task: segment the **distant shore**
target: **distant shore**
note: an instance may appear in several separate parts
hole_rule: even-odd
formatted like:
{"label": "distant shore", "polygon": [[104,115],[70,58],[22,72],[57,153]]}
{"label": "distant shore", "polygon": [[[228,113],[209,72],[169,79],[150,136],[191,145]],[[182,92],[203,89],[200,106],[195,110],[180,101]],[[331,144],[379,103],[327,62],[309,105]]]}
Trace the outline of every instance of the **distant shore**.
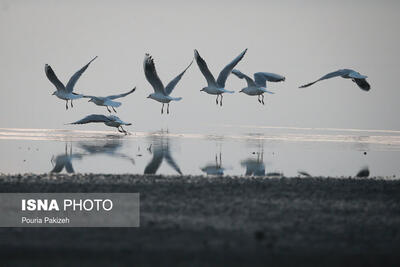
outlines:
{"label": "distant shore", "polygon": [[141,226],[137,228],[41,228],[0,228],[0,256],[3,260],[20,266],[37,261],[48,261],[54,266],[66,266],[79,263],[91,266],[106,266],[112,264],[108,259],[117,258],[124,265],[135,263],[146,266],[194,266],[215,265],[246,266],[279,264],[289,266],[307,266],[311,265],[326,266],[384,266],[397,265],[400,261],[400,180],[395,180],[352,178],[249,178],[227,177],[114,175],[83,174],[68,175],[0,175],[0,192],[140,192],[141,210]]}

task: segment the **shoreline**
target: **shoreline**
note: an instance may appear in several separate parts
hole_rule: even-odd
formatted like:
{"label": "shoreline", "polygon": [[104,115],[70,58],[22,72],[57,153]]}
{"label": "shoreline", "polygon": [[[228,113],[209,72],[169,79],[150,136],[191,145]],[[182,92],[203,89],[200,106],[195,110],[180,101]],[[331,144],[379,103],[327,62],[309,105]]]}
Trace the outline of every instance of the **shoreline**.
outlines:
{"label": "shoreline", "polygon": [[110,175],[42,175],[0,176],[0,192],[139,192],[141,209],[140,227],[127,229],[115,228],[0,228],[0,256],[10,262],[23,265],[20,255],[27,255],[26,259],[50,260],[53,266],[62,266],[84,262],[91,266],[107,266],[107,260],[102,256],[95,256],[100,253],[119,258],[126,265],[132,261],[146,266],[173,265],[184,266],[189,264],[196,265],[228,264],[232,266],[282,264],[287,266],[316,264],[325,266],[346,265],[350,262],[352,266],[367,266],[382,265],[382,261],[390,265],[400,263],[400,181],[368,178],[271,178],[267,179],[232,177]]}

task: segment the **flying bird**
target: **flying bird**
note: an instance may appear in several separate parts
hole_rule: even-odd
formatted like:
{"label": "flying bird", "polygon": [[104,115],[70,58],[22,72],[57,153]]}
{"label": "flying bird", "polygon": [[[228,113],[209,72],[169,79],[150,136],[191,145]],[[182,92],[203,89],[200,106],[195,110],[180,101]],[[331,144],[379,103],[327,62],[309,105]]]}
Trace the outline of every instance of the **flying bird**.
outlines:
{"label": "flying bird", "polygon": [[104,97],[96,96],[85,95],[82,97],[86,98],[90,98],[91,99],[87,102],[91,102],[99,106],[105,106],[110,114],[111,112],[112,111],[108,108],[111,107],[116,113],[115,107],[117,107],[121,106],[122,103],[121,102],[113,101],[115,99],[121,98],[126,96],[132,93],[136,90],[136,87],[133,88],[133,89],[126,93],[124,93],[117,95],[112,95]]}
{"label": "flying bird", "polygon": [[200,90],[213,95],[217,95],[216,102],[218,106],[218,98],[220,97],[220,101],[219,103],[221,107],[222,105],[223,93],[234,93],[234,91],[230,91],[225,89],[225,84],[228,77],[234,68],[240,61],[244,56],[248,49],[246,49],[231,62],[223,68],[216,80],[210,71],[206,63],[197,50],[194,50],[195,59],[199,68],[206,80],[208,85]]}
{"label": "flying bird", "polygon": [[267,90],[266,91],[267,86],[266,81],[272,82],[276,82],[285,81],[285,77],[281,75],[277,74],[264,72],[260,72],[254,73],[254,80],[245,74],[236,69],[235,69],[231,72],[236,76],[241,79],[245,79],[247,83],[247,87],[243,88],[240,92],[242,92],[248,95],[253,96],[257,95],[258,97],[258,102],[263,104],[264,106],[264,93],[274,94],[275,93]]}
{"label": "flying bird", "polygon": [[303,88],[308,87],[319,81],[320,81],[336,77],[341,77],[346,79],[350,79],[357,84],[359,88],[365,91],[369,91],[370,89],[370,85],[366,80],[367,76],[363,75],[360,74],[360,73],[350,69],[342,69],[337,71],[329,73],[325,75],[319,79],[313,82],[301,86],[298,88]]}
{"label": "flying bird", "polygon": [[117,128],[119,132],[124,133],[125,135],[129,133],[121,126],[126,125],[128,126],[133,124],[124,122],[118,117],[114,115],[104,116],[106,115],[91,114],[93,115],[89,115],[82,119],[75,122],[69,124],[77,124],[98,123],[103,123],[108,126]]}
{"label": "flying bird", "polygon": [[179,101],[183,98],[179,97],[171,97],[170,95],[171,93],[186,71],[192,64],[193,60],[184,70],[164,87],[164,86],[157,73],[155,67],[154,60],[149,54],[145,54],[144,63],[144,70],[147,81],[153,86],[154,92],[147,97],[162,103],[161,115],[164,111],[164,104],[167,103],[167,114],[169,114],[169,103],[172,101]]}
{"label": "flying bird", "polygon": [[66,86],[59,80],[50,65],[46,64],[45,67],[45,72],[47,77],[50,81],[56,88],[57,90],[51,95],[54,95],[63,100],[66,100],[66,109],[68,109],[68,100],[72,101],[71,102],[71,109],[73,106],[72,100],[77,99],[79,99],[83,97],[83,95],[72,92],[76,83],[89,66],[91,62],[93,62],[97,57],[96,55],[96,57],[92,59],[92,60],[79,70],[71,77]]}

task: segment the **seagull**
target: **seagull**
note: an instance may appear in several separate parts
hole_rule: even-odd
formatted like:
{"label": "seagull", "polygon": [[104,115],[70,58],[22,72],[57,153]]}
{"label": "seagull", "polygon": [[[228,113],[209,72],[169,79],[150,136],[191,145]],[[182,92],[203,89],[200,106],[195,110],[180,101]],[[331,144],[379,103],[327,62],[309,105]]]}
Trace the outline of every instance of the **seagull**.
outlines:
{"label": "seagull", "polygon": [[133,124],[124,122],[114,115],[110,115],[108,116],[96,114],[91,114],[93,115],[89,115],[82,119],[75,122],[69,124],[77,124],[98,123],[103,123],[108,126],[117,128],[119,132],[124,133],[125,133],[126,136],[128,133],[125,129],[123,129],[122,125],[126,125],[128,126]]}
{"label": "seagull", "polygon": [[136,90],[136,87],[133,88],[133,89],[126,93],[124,93],[117,95],[112,95],[104,97],[94,96],[85,95],[82,97],[86,98],[90,98],[91,99],[87,102],[92,102],[97,105],[100,106],[106,106],[107,110],[111,113],[111,111],[109,108],[110,105],[114,111],[115,113],[116,111],[114,107],[118,107],[121,106],[122,103],[121,102],[113,101],[115,99],[121,98],[126,96],[132,93]]}
{"label": "seagull", "polygon": [[71,77],[66,86],[59,80],[50,65],[46,64],[45,67],[45,72],[47,77],[50,81],[56,88],[57,90],[51,95],[55,95],[59,98],[63,100],[66,100],[66,109],[68,109],[68,100],[72,101],[71,102],[71,108],[73,107],[72,100],[74,99],[78,99],[83,97],[83,95],[72,92],[76,83],[80,77],[86,70],[89,67],[90,63],[94,61],[97,57],[96,55],[96,57],[92,59],[92,60],[79,70]]}
{"label": "seagull", "polygon": [[348,79],[350,79],[357,84],[359,88],[365,91],[369,91],[370,89],[370,85],[366,80],[367,76],[363,75],[360,74],[360,73],[350,69],[340,69],[340,70],[333,72],[327,74],[315,81],[301,86],[298,88],[303,88],[308,87],[319,81],[335,77],[340,77]]}
{"label": "seagull", "polygon": [[171,81],[170,81],[165,88],[157,74],[153,58],[148,54],[146,52],[144,60],[144,70],[147,81],[151,84],[155,92],[151,94],[146,98],[150,98],[159,102],[163,104],[162,105],[161,114],[163,114],[164,104],[167,103],[167,114],[169,114],[169,101],[180,101],[183,97],[176,97],[176,98],[169,96],[186,71],[192,64],[193,60],[183,72],[182,72]]}
{"label": "seagull", "polygon": [[[257,95],[258,97],[258,102],[263,104],[264,106],[264,93],[274,94],[275,93],[267,90],[266,91],[267,86],[266,81],[272,82],[276,82],[285,81],[285,77],[281,75],[277,74],[264,72],[260,72],[254,73],[254,80],[248,76],[236,69],[235,69],[231,72],[236,76],[241,79],[245,79],[247,82],[247,87],[244,88],[240,91],[239,91],[251,96]],[[260,98],[261,95],[261,100]]]}
{"label": "seagull", "polygon": [[199,68],[203,75],[206,79],[208,86],[203,88],[200,90],[213,95],[217,95],[216,102],[218,106],[218,99],[220,95],[221,97],[220,102],[220,106],[222,106],[222,97],[223,99],[222,93],[234,93],[234,91],[230,91],[225,89],[225,83],[228,77],[234,68],[244,56],[248,49],[246,49],[238,56],[234,60],[224,67],[224,68],[220,73],[218,77],[217,82],[214,77],[208,68],[207,64],[196,49],[194,51],[195,58]]}
{"label": "seagull", "polygon": [[145,166],[144,174],[155,174],[161,165],[162,161],[165,159],[168,164],[178,173],[182,176],[182,173],[179,167],[175,161],[172,157],[170,152],[168,139],[167,138],[167,143],[165,145],[162,138],[158,140],[154,140],[152,144],[150,144],[154,147],[153,152],[152,151],[153,156],[152,160],[148,163],[146,167]]}

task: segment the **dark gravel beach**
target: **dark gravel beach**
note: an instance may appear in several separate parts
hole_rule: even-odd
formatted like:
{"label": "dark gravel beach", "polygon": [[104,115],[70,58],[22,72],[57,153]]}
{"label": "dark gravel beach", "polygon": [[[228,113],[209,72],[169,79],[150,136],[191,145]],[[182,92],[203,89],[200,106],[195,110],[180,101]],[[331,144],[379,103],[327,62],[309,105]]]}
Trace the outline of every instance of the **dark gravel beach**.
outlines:
{"label": "dark gravel beach", "polygon": [[283,265],[288,266],[400,266],[400,181],[379,179],[291,178],[264,179],[259,178],[214,177],[109,175],[28,175],[0,176],[0,192],[139,192],[141,203],[141,226],[137,228],[0,228],[0,257],[5,264],[21,266],[43,265],[44,260],[49,266],[130,266],[134,265],[155,266],[267,266]]}

